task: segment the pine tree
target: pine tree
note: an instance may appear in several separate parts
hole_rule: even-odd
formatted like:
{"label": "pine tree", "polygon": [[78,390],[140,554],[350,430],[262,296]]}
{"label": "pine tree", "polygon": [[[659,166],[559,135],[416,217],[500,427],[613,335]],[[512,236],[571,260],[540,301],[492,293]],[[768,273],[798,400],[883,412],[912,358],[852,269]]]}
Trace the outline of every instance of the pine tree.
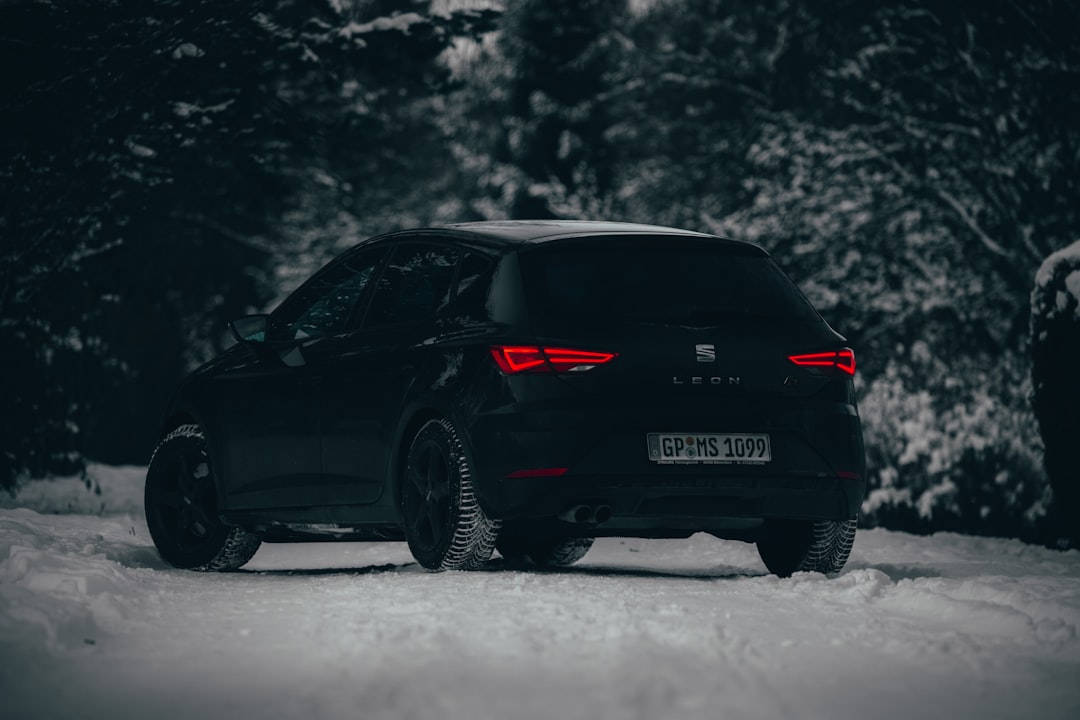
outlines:
{"label": "pine tree", "polygon": [[460,162],[479,191],[467,200],[478,217],[544,218],[603,215],[613,189],[613,174],[616,161],[608,133],[615,123],[609,101],[613,73],[617,70],[619,24],[626,19],[626,0],[525,0],[509,4],[499,23],[498,41],[475,49],[464,71],[470,85],[465,97],[460,126],[448,128]]}
{"label": "pine tree", "polygon": [[490,11],[429,15],[425,3],[401,1],[353,7],[351,3],[310,0],[222,3],[205,0],[154,0],[137,6],[115,0],[17,1],[0,5],[0,66],[19,70],[0,74],[0,235],[0,340],[5,348],[0,483],[11,484],[17,475],[77,470],[86,454],[111,462],[144,462],[156,441],[156,418],[178,377],[223,347],[225,320],[264,306],[278,291],[271,265],[295,225],[288,220],[315,207],[340,207],[362,185],[377,187],[390,175],[386,149],[407,147],[415,104],[401,100],[435,93],[445,73],[434,60],[460,34],[474,34],[493,20]]}

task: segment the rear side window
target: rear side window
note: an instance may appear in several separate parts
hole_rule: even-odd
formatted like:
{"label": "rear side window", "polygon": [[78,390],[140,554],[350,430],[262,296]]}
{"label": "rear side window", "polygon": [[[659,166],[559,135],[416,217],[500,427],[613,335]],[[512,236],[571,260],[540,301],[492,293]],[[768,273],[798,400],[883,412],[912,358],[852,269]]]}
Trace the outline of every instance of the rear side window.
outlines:
{"label": "rear side window", "polygon": [[665,238],[613,238],[601,240],[567,241],[540,247],[522,254],[522,266],[530,310],[534,317],[556,319],[625,320],[706,326],[740,318],[817,320],[817,313],[774,262],[758,250],[714,242]]}
{"label": "rear side window", "polygon": [[488,304],[495,265],[495,259],[486,255],[468,250],[462,257],[455,301],[458,314],[464,318],[480,320],[488,317]]}
{"label": "rear side window", "polygon": [[375,293],[363,326],[370,327],[420,322],[431,319],[448,304],[457,255],[457,249],[430,245],[406,244],[395,248],[387,265],[376,283]]}

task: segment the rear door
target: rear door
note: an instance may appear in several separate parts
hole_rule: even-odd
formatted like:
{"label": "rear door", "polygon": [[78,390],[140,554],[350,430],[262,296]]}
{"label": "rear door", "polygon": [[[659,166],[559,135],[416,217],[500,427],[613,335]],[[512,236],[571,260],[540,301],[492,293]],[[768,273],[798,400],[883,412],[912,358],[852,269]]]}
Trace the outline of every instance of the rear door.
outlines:
{"label": "rear door", "polygon": [[384,489],[391,445],[405,399],[424,363],[434,338],[439,335],[438,319],[448,304],[458,251],[455,247],[440,242],[400,241],[394,246],[382,272],[373,284],[371,299],[358,329],[332,341],[321,363],[323,379],[320,413],[322,474],[329,489],[327,504],[368,504],[379,499]]}

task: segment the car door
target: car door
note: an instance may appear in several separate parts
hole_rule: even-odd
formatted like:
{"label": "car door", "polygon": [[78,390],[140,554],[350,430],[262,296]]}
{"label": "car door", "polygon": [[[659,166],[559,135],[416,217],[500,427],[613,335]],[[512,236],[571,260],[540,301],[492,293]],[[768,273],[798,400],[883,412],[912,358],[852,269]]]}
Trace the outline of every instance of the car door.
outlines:
{"label": "car door", "polygon": [[373,288],[368,309],[358,330],[334,341],[334,350],[326,354],[323,369],[322,400],[320,407],[322,469],[327,485],[332,487],[328,497],[329,504],[360,504],[376,502],[384,489],[387,468],[401,411],[435,331],[435,319],[448,303],[458,250],[447,244],[398,240]]}
{"label": "car door", "polygon": [[324,378],[322,366],[334,336],[348,329],[383,252],[377,250],[350,253],[321,271],[286,300],[271,316],[269,343],[253,350],[257,357],[240,372],[229,373],[220,388],[225,434],[230,439],[223,453],[226,483],[231,507],[235,510],[316,506],[324,503],[325,487],[321,464],[319,406]]}

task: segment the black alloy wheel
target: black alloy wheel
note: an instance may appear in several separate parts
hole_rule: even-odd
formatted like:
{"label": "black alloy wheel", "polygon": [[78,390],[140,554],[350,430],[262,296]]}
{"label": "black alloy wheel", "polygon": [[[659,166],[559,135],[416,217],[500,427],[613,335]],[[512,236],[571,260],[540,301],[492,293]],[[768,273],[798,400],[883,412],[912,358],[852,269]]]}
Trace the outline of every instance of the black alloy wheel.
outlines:
{"label": "black alloy wheel", "polygon": [[402,508],[406,537],[411,551],[418,562],[427,569],[435,571],[477,568],[488,560],[493,550],[500,523],[487,517],[474,495],[471,466],[457,432],[452,423],[445,419],[432,419],[421,428],[411,443],[404,472],[401,493]]}
{"label": "black alloy wheel", "polygon": [[150,534],[162,558],[177,568],[211,571],[236,569],[251,559],[260,545],[259,539],[240,528],[225,525],[218,516],[216,487],[203,433],[197,425],[182,425],[166,435],[155,451],[148,468],[144,496],[145,513]]}

